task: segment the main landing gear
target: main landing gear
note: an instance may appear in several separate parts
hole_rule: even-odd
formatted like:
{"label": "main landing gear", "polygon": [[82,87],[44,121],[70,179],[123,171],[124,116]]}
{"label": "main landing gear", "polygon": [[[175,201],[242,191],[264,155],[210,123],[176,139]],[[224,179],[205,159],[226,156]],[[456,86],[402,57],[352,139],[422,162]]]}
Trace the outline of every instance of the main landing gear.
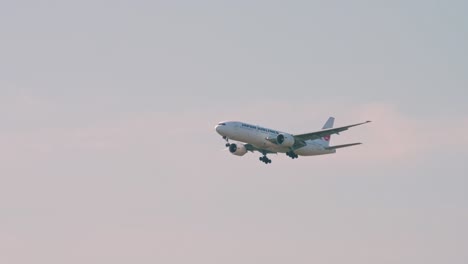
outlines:
{"label": "main landing gear", "polygon": [[290,151],[285,154],[293,159],[299,158],[298,157],[298,155],[292,151]]}
{"label": "main landing gear", "polygon": [[266,155],[263,156],[258,159],[266,164],[268,164],[272,162],[270,159],[268,159]]}

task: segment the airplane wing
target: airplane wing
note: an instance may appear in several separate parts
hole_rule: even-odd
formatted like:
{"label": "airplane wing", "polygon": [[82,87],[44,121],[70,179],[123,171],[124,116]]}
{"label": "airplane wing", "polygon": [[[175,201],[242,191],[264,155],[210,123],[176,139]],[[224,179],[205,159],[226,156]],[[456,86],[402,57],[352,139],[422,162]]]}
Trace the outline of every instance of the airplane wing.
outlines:
{"label": "airplane wing", "polygon": [[308,133],[296,135],[294,135],[294,138],[299,141],[304,141],[317,139],[334,134],[338,134],[343,131],[348,130],[349,128],[365,124],[370,122],[372,121],[368,121],[360,123],[346,126],[336,128],[324,129],[319,131]]}
{"label": "airplane wing", "polygon": [[251,144],[246,144],[244,145],[247,150],[252,152],[257,151],[263,154],[275,154],[278,152],[275,152],[259,148]]}
{"label": "airplane wing", "polygon": [[278,144],[277,139],[276,137],[268,137],[264,139],[267,140],[275,144]]}

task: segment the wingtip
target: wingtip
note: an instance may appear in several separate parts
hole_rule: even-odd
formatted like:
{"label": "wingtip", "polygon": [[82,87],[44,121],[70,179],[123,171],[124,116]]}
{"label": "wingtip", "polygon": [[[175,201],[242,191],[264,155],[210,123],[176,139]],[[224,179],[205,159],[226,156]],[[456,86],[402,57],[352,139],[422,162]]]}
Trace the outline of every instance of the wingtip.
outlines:
{"label": "wingtip", "polygon": [[368,123],[373,122],[369,120],[364,123]]}

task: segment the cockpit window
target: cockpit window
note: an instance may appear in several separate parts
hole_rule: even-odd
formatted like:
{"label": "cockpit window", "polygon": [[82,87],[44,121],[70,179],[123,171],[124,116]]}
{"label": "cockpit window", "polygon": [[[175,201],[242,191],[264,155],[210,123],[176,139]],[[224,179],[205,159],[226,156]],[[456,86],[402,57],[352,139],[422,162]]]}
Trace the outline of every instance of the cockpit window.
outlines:
{"label": "cockpit window", "polygon": [[222,125],[223,126],[227,124],[225,123],[220,123],[217,125]]}

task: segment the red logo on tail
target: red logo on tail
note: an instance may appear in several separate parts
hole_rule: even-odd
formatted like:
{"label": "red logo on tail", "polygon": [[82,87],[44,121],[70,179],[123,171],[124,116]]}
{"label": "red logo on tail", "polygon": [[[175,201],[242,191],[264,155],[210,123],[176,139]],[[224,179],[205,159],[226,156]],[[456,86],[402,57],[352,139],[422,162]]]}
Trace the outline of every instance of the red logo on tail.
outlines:
{"label": "red logo on tail", "polygon": [[323,140],[328,141],[330,141],[330,135],[326,135],[328,136],[324,136],[323,139]]}

